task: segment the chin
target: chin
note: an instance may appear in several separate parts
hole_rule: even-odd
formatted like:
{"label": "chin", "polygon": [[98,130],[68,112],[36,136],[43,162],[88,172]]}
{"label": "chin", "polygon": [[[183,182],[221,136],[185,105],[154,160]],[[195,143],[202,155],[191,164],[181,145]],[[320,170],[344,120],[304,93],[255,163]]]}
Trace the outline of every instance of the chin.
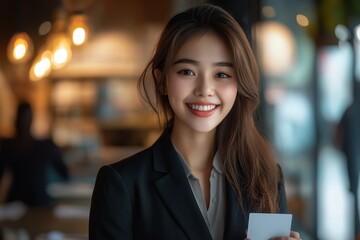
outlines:
{"label": "chin", "polygon": [[202,125],[200,126],[192,126],[192,128],[195,132],[202,133],[210,133],[216,130],[216,129],[218,125]]}

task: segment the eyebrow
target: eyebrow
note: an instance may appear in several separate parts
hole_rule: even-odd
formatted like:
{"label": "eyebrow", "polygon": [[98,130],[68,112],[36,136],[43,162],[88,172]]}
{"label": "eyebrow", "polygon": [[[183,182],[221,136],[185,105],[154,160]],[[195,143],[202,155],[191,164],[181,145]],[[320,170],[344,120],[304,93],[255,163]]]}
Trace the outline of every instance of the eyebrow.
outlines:
{"label": "eyebrow", "polygon": [[[195,65],[199,65],[199,62],[195,60],[186,58],[182,58],[178,60],[173,63],[173,65],[179,64],[182,63],[186,63]],[[228,67],[232,68],[234,67],[232,63],[228,62],[226,62],[220,61],[222,62],[217,62],[212,65],[217,66]]]}

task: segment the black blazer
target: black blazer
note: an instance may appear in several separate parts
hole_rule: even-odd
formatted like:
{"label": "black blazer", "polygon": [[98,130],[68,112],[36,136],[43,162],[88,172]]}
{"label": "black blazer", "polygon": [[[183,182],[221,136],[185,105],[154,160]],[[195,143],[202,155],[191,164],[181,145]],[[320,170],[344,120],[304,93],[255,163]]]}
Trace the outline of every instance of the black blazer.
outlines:
{"label": "black blazer", "polygon": [[[126,159],[108,166],[103,166],[98,173],[92,198],[89,223],[89,240],[138,239],[182,239],[211,240],[212,238],[196,202],[179,158],[170,140],[169,131],[166,132],[155,142],[153,146]],[[246,238],[246,231],[248,223],[248,216],[252,209],[247,209],[248,204],[244,202],[247,212],[240,209],[235,194],[230,185],[226,182],[226,213],[224,239],[232,239],[241,240]],[[283,183],[280,181],[279,202],[280,212],[287,212],[287,207]]]}

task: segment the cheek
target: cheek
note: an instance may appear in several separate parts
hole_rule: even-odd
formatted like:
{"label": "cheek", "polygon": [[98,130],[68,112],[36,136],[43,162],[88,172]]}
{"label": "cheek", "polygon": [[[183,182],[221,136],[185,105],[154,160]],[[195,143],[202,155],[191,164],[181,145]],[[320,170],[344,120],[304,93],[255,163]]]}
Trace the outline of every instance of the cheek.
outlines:
{"label": "cheek", "polygon": [[171,97],[179,97],[186,94],[189,90],[189,84],[186,83],[186,81],[182,81],[173,77],[174,78],[170,78],[173,76],[169,75],[167,79],[167,92],[170,98]]}
{"label": "cheek", "polygon": [[166,84],[167,92],[168,94],[173,92],[174,90],[172,89],[176,88],[176,81],[174,81],[174,77],[173,74],[169,73],[166,76]]}
{"label": "cheek", "polygon": [[234,86],[227,86],[222,89],[222,97],[224,101],[225,101],[232,106],[236,98],[237,94],[237,89],[236,85],[232,85]]}

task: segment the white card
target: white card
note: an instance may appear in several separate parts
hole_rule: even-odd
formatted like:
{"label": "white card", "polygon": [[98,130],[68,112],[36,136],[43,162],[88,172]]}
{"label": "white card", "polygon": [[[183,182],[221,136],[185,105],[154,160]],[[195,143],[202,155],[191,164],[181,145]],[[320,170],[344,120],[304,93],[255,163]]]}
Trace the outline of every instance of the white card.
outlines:
{"label": "white card", "polygon": [[259,213],[251,213],[250,212],[247,238],[251,240],[268,240],[273,237],[286,236],[290,236],[292,218],[292,214],[281,214]]}

